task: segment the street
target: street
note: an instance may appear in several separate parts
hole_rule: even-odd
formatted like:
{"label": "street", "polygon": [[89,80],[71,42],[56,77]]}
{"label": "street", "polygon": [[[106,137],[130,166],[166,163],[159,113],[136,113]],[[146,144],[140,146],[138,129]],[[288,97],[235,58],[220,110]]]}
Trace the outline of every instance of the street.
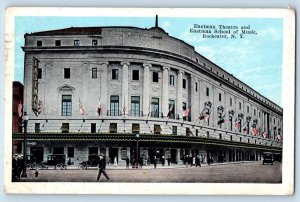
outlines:
{"label": "street", "polygon": [[[99,182],[107,183],[114,182],[171,182],[184,183],[188,182],[203,183],[281,183],[282,179],[282,170],[281,163],[276,162],[272,165],[270,164],[262,165],[262,161],[257,161],[255,162],[246,162],[232,163],[214,164],[210,166],[206,165],[206,164],[201,167],[189,167],[173,165],[171,167],[165,166],[163,169],[161,165],[158,165],[157,169],[153,169],[153,165],[146,166],[142,169],[125,169],[125,166],[117,166],[119,167],[108,166],[106,171],[110,178],[108,182],[102,174]],[[28,178],[21,179],[22,181],[31,182],[96,182],[97,170],[96,168],[90,168],[86,170],[70,169],[64,170],[55,170],[51,169],[45,170],[39,170],[39,176],[36,178],[34,174],[35,170],[27,170]]]}

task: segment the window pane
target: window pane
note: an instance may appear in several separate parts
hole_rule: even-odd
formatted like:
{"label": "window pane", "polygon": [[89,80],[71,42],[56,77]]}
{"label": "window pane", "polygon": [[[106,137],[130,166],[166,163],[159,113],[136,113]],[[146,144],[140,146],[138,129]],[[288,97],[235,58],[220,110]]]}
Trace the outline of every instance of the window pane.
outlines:
{"label": "window pane", "polygon": [[69,79],[70,77],[70,68],[64,68],[64,77],[65,79]]}
{"label": "window pane", "polygon": [[114,80],[118,80],[118,69],[112,69],[112,79]]}
{"label": "window pane", "polygon": [[159,117],[159,98],[152,98],[151,103],[151,117]]}
{"label": "window pane", "polygon": [[158,72],[153,72],[153,82],[158,82]]}
{"label": "window pane", "polygon": [[131,99],[131,115],[134,116],[140,116],[140,97],[138,96],[132,96]]}
{"label": "window pane", "polygon": [[132,73],[132,80],[139,80],[139,70],[133,70]]}
{"label": "window pane", "polygon": [[97,78],[97,68],[92,68],[92,78]]}

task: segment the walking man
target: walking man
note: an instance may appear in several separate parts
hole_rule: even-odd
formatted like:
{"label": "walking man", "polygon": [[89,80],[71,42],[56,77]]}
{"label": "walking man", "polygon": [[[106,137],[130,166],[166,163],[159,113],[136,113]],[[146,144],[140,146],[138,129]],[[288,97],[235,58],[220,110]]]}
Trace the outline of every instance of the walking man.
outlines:
{"label": "walking man", "polygon": [[106,177],[107,181],[110,179],[105,170],[106,168],[106,162],[104,157],[102,153],[101,153],[99,157],[100,157],[99,163],[98,165],[98,169],[97,182],[98,180],[99,182],[102,172],[105,177]]}
{"label": "walking man", "polygon": [[129,156],[127,156],[126,161],[126,168],[129,169],[129,163],[130,159],[129,161]]}
{"label": "walking man", "polygon": [[154,169],[156,169],[157,163],[157,159],[155,155],[154,157]]}

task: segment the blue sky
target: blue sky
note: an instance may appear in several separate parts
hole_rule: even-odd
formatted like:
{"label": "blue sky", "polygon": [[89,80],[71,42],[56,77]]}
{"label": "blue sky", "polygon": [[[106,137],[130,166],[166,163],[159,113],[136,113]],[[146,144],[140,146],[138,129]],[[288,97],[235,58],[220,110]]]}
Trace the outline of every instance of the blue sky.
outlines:
{"label": "blue sky", "polygon": [[[159,17],[159,26],[172,36],[180,39],[195,47],[195,50],[239,79],[254,89],[280,106],[281,106],[282,82],[282,54],[283,46],[282,39],[283,19],[241,18],[236,19],[228,18],[165,18]],[[144,28],[149,28],[154,26],[155,17],[72,17],[29,17],[24,16],[15,18],[15,80],[23,82],[24,54],[21,48],[24,44],[24,34],[34,32],[80,26],[80,27],[91,26],[134,26]],[[196,33],[189,33],[194,24],[205,25],[231,25],[246,26],[250,25],[251,29],[255,30],[258,34],[245,36],[242,39],[238,37],[234,39],[220,39],[202,38],[202,34]]]}

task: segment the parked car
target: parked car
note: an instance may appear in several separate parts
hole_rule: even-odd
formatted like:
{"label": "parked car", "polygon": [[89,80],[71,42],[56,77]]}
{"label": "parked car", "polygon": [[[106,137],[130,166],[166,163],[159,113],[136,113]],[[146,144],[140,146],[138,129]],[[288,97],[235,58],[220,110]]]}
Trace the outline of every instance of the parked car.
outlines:
{"label": "parked car", "polygon": [[55,166],[55,170],[56,168],[60,169],[64,169],[62,168],[66,169],[66,155],[62,154],[51,154],[53,155],[48,155],[47,158],[47,162],[46,164],[51,166]]}
{"label": "parked car", "polygon": [[269,152],[264,152],[263,155],[263,166],[265,163],[269,163],[273,165],[273,153]]}
{"label": "parked car", "polygon": [[87,161],[83,161],[80,163],[79,164],[79,169],[87,169],[89,167],[97,167],[97,166],[99,163],[100,159],[98,155],[96,154],[92,154],[88,156],[88,160]]}

